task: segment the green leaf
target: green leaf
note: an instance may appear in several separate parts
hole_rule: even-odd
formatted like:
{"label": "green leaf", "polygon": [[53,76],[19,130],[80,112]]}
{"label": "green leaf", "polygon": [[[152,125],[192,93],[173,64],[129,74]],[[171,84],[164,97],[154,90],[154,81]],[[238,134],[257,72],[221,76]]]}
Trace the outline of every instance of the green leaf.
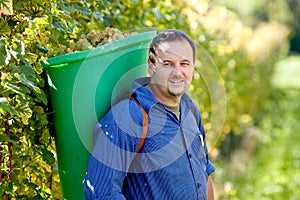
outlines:
{"label": "green leaf", "polygon": [[47,164],[52,165],[55,161],[55,160],[54,156],[52,152],[46,149],[42,149],[41,152],[42,152],[42,156],[43,162],[44,160]]}
{"label": "green leaf", "polygon": [[43,52],[44,53],[48,53],[49,50],[45,47],[38,43],[35,44],[35,45],[39,51]]}
{"label": "green leaf", "polygon": [[34,17],[34,22],[38,23],[37,24],[43,25],[47,25],[50,23],[44,18],[40,17],[36,17],[35,19]]}
{"label": "green leaf", "polygon": [[17,195],[16,197],[17,199],[28,200],[30,198],[26,195]]}
{"label": "green leaf", "polygon": [[6,113],[10,113],[12,115],[18,114],[17,113],[14,107],[13,107],[5,102],[0,102],[0,114],[1,112],[4,116]]}
{"label": "green leaf", "polygon": [[23,94],[23,92],[21,88],[20,87],[10,83],[6,83],[4,86],[4,87],[9,89],[15,92],[15,93],[22,94]]}
{"label": "green leaf", "polygon": [[6,45],[5,40],[6,39],[0,39],[0,65],[6,65],[7,53],[5,45]]}
{"label": "green leaf", "polygon": [[24,180],[23,178],[23,183],[31,188],[35,190],[37,190],[38,186],[38,185],[30,181],[26,178]]}
{"label": "green leaf", "polygon": [[23,161],[30,161],[31,157],[32,156],[26,155],[24,156],[20,156],[19,158]]}
{"label": "green leaf", "polygon": [[61,21],[59,18],[55,17],[54,16],[53,21],[51,25],[53,26],[53,28],[63,33],[66,33],[67,31],[65,26]]}
{"label": "green leaf", "polygon": [[0,134],[0,140],[1,142],[5,142],[9,141],[9,137],[5,134]]}
{"label": "green leaf", "polygon": [[43,90],[38,91],[40,92],[36,92],[36,96],[37,95],[35,99],[36,102],[41,102],[45,105],[47,105],[48,99],[47,101],[47,96],[44,92]]}
{"label": "green leaf", "polygon": [[32,81],[28,80],[25,74],[20,74],[19,79],[22,83],[28,86],[33,88],[36,87]]}
{"label": "green leaf", "polygon": [[22,58],[21,61],[20,70],[19,68],[20,72],[21,74],[21,72],[25,74],[25,75],[29,80],[34,81],[34,80],[36,77],[35,71],[33,69],[31,64],[29,63],[28,62],[26,59]]}
{"label": "green leaf", "polygon": [[93,16],[98,22],[102,22],[103,20],[103,14],[100,12],[93,12]]}
{"label": "green leaf", "polygon": [[1,26],[0,31],[0,35],[4,35],[12,33],[11,32],[11,30],[7,22],[3,20],[1,20],[0,23],[0,28]]}
{"label": "green leaf", "polygon": [[50,134],[49,129],[47,129],[43,131],[43,134],[41,139],[41,143],[46,144],[48,144],[50,140]]}
{"label": "green leaf", "polygon": [[10,135],[10,141],[20,141],[20,138],[16,135]]}
{"label": "green leaf", "polygon": [[[37,74],[41,74],[43,72],[43,68],[40,62],[38,60],[37,62],[34,66],[34,68]],[[34,53],[33,56],[36,56]]]}
{"label": "green leaf", "polygon": [[27,125],[28,123],[28,119],[31,118],[32,114],[32,111],[30,107],[29,106],[29,102],[27,102],[23,104],[20,104],[15,107],[18,112],[18,114],[21,119],[23,123]]}

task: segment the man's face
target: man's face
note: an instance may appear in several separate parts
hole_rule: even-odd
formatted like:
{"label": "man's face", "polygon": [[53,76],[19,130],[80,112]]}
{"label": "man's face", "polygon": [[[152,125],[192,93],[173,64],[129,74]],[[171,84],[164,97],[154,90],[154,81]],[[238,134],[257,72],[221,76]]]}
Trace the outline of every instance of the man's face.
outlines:
{"label": "man's face", "polygon": [[154,86],[157,94],[154,95],[158,95],[164,98],[180,98],[184,92],[186,92],[191,84],[194,70],[193,55],[193,51],[189,43],[185,40],[176,40],[171,42],[164,42],[158,45],[158,49],[154,57],[155,61],[155,64],[149,63],[149,73],[151,76],[151,82]]}

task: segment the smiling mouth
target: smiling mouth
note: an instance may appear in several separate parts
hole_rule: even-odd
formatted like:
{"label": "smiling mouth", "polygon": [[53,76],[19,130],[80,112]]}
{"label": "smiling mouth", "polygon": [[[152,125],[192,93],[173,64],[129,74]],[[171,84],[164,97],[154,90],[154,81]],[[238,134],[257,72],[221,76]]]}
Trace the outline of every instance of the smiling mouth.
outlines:
{"label": "smiling mouth", "polygon": [[184,82],[183,80],[170,80],[170,83],[176,84]]}

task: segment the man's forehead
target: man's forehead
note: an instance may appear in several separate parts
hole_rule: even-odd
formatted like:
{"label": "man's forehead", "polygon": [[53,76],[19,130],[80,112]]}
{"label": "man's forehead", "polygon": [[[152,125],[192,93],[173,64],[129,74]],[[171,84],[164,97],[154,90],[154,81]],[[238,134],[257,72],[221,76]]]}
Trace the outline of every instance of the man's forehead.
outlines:
{"label": "man's forehead", "polygon": [[169,42],[163,42],[158,45],[158,50],[163,52],[167,51],[170,47],[170,46]]}
{"label": "man's forehead", "polygon": [[158,45],[157,52],[159,54],[163,56],[168,56],[168,55],[172,56],[176,56],[184,58],[189,60],[193,55],[192,49],[187,41],[183,40],[174,40],[176,41],[166,42],[162,42]]}

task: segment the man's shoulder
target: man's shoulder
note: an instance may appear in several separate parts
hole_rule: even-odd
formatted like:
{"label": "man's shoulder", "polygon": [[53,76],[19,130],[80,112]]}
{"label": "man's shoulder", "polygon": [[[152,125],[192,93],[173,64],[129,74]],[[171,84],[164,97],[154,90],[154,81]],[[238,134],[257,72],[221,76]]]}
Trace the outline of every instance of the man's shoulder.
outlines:
{"label": "man's shoulder", "polygon": [[198,112],[199,112],[199,110],[197,106],[190,96],[186,93],[184,93],[184,95],[182,97],[182,101],[186,104],[189,109],[193,108],[194,109]]}
{"label": "man's shoulder", "polygon": [[123,100],[111,107],[111,109],[107,112],[105,116],[99,120],[95,127],[95,132],[99,132],[100,127],[103,130],[108,131],[112,131],[113,129],[116,133],[118,132],[122,132],[130,134],[128,135],[133,135],[142,131],[138,131],[141,127],[141,126],[143,119],[143,115],[141,110],[135,102],[129,99],[125,100]]}
{"label": "man's shoulder", "polygon": [[128,98],[129,99],[124,99],[120,101],[111,107],[104,117],[103,116],[100,120],[100,122],[109,122],[113,123],[113,121],[120,120],[125,121],[129,119],[133,119],[134,117],[132,116],[137,115],[138,115],[140,109],[136,103]]}

